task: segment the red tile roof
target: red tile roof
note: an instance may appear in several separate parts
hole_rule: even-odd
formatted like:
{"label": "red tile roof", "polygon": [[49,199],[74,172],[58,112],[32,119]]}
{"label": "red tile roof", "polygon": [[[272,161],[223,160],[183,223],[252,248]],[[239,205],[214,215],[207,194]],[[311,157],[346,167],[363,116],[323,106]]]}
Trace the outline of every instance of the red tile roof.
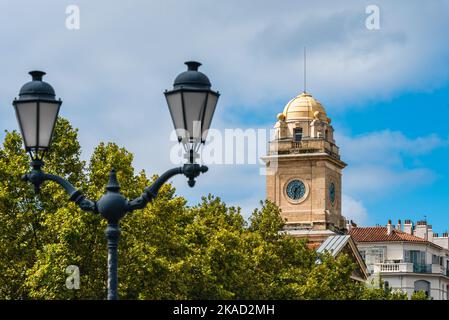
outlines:
{"label": "red tile roof", "polygon": [[310,249],[314,250],[319,248],[321,246],[321,242],[310,242],[306,243],[306,246]]}
{"label": "red tile roof", "polygon": [[393,229],[390,235],[387,234],[387,227],[352,227],[349,233],[353,238],[357,242],[382,242],[387,241],[410,242],[429,243],[429,241],[419,237],[397,230]]}

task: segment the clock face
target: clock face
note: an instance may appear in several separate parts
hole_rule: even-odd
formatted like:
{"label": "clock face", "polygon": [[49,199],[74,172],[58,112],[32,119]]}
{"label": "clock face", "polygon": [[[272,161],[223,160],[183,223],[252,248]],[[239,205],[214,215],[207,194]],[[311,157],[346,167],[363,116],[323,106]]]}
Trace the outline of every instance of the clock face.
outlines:
{"label": "clock face", "polygon": [[331,183],[329,186],[329,195],[332,205],[335,203],[335,187],[334,183]]}
{"label": "clock face", "polygon": [[298,200],[304,197],[306,190],[305,186],[303,182],[299,180],[293,180],[288,183],[288,184],[286,188],[286,192],[288,197],[293,200]]}

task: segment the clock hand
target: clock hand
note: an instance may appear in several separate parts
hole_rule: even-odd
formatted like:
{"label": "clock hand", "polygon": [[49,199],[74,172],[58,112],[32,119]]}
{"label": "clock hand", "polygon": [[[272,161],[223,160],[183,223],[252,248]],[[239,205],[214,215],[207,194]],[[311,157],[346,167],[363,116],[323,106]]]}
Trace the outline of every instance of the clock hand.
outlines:
{"label": "clock hand", "polygon": [[295,187],[294,192],[294,197],[297,198],[299,197],[299,191],[298,193],[299,189],[298,187]]}

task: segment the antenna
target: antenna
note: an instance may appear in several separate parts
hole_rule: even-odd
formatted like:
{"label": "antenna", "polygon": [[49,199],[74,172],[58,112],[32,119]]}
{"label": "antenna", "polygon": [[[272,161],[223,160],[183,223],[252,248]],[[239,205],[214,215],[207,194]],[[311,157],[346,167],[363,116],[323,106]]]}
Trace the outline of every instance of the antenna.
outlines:
{"label": "antenna", "polygon": [[[306,60],[306,46],[304,46],[304,54],[303,59],[304,67],[303,65],[304,77],[304,91],[302,92],[306,93],[306,87],[307,81],[306,75],[307,77],[307,72],[306,65],[307,67]],[[308,134],[310,138],[311,136],[311,127],[312,117],[310,117],[311,109],[310,109],[311,107],[309,103],[308,106],[308,113],[310,120],[309,118],[308,125]]]}
{"label": "antenna", "polygon": [[304,46],[304,51],[303,55],[304,55],[303,60],[304,66],[303,65],[304,76],[303,74],[304,78],[304,93],[306,93],[306,46]]}

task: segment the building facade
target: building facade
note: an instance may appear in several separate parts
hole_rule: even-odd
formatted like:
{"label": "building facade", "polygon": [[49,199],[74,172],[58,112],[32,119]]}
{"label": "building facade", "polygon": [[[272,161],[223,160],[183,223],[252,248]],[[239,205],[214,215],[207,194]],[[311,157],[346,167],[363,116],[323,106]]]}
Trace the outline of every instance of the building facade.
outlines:
{"label": "building facade", "polygon": [[375,278],[381,277],[390,288],[403,290],[410,296],[416,291],[422,290],[432,299],[449,299],[449,239],[447,233],[440,237],[433,233],[431,226],[421,220],[415,227],[409,220],[394,226],[390,223],[384,227],[358,227],[351,221],[346,221],[342,214],[342,172],[346,165],[340,158],[339,149],[334,138],[334,129],[323,105],[310,94],[303,92],[288,102],[281,113],[277,117],[274,140],[270,141],[267,155],[262,158],[266,165],[266,197],[280,207],[282,216],[286,221],[285,231],[295,237],[308,239],[308,246],[321,252],[328,251],[335,255],[348,252],[358,267],[352,279],[363,280],[369,275]]}
{"label": "building facade", "polygon": [[367,277],[366,266],[352,239],[346,233],[346,223],[341,211],[342,185],[342,171],[346,165],[340,158],[339,149],[333,136],[334,131],[330,119],[321,103],[308,93],[303,92],[292,99],[287,103],[282,113],[278,114],[275,126],[275,138],[269,142],[268,154],[262,158],[266,164],[266,191],[267,199],[275,203],[280,207],[282,216],[286,221],[285,231],[297,238],[307,238],[309,247],[323,251],[329,251],[335,256],[342,253],[348,254],[357,266],[352,275],[352,279],[356,281],[365,281]]}
{"label": "building facade", "polygon": [[266,178],[266,198],[281,207],[282,215],[286,220],[286,230],[296,237],[307,237],[310,241],[323,242],[328,236],[345,232],[345,220],[341,212],[342,169],[347,165],[340,159],[339,149],[333,136],[333,128],[322,104],[308,93],[303,92],[288,102],[282,113],[278,114],[275,126],[275,139],[269,142],[268,156],[262,157],[266,164],[267,173]]}
{"label": "building facade", "polygon": [[430,299],[441,300],[449,300],[449,241],[448,234],[444,233],[441,237],[434,233],[431,226],[424,221],[420,221],[414,226],[410,220],[406,220],[403,226],[400,220],[396,226],[392,225],[390,220],[386,226],[366,227],[354,227],[352,224],[348,225],[349,233],[357,245],[358,249],[366,264],[369,272],[374,278],[380,277],[391,289],[399,289],[407,293],[409,297],[416,291],[423,290]]}

